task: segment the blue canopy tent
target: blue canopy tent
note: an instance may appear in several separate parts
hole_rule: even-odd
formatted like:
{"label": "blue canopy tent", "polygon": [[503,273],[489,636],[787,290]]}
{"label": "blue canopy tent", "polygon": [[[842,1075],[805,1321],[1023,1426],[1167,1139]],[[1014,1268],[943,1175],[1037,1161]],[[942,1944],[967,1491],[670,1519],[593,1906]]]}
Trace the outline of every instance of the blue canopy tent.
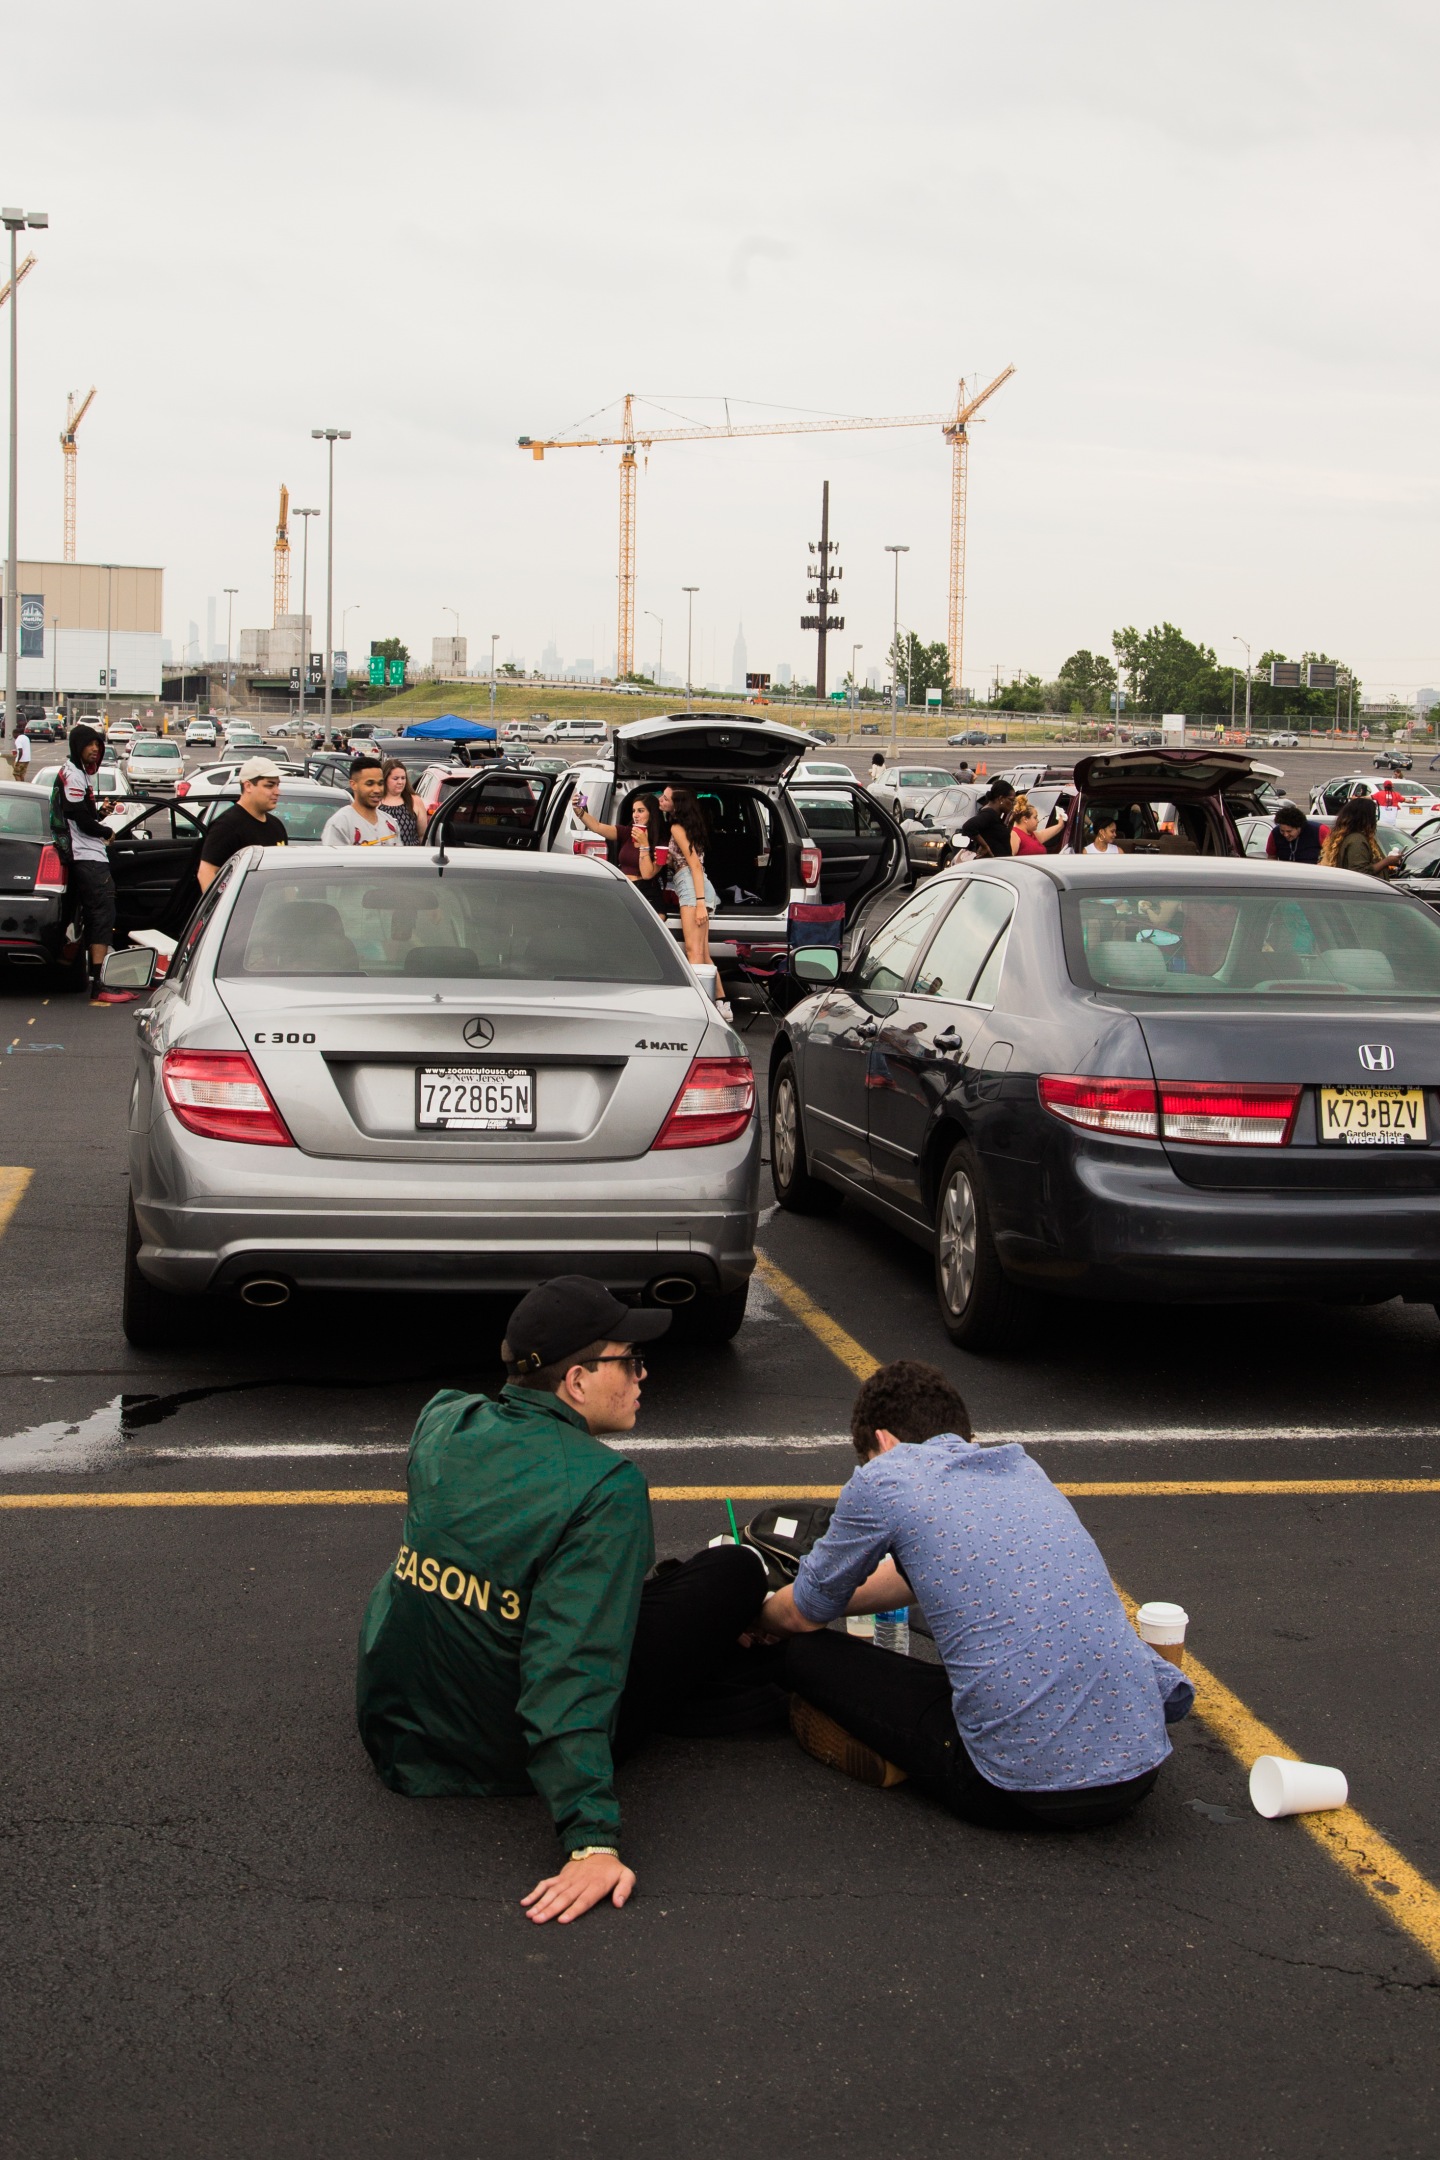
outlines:
{"label": "blue canopy tent", "polygon": [[405,737],[427,740],[466,741],[492,741],[496,739],[496,728],[451,714],[409,725],[402,731]]}

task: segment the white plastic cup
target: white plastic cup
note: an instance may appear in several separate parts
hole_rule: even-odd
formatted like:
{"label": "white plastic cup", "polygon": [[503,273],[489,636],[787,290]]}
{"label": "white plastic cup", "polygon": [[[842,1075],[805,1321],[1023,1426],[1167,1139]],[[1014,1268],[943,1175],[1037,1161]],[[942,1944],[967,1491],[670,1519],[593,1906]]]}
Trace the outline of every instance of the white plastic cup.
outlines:
{"label": "white plastic cup", "polygon": [[1261,1754],[1252,1765],[1249,1782],[1250,1797],[1257,1812],[1270,1819],[1303,1813],[1339,1809],[1348,1803],[1348,1785],[1345,1775],[1337,1768]]}
{"label": "white plastic cup", "polygon": [[1141,1638],[1172,1664],[1183,1668],[1185,1660],[1185,1639],[1189,1615],[1177,1604],[1157,1600],[1147,1602],[1137,1610],[1136,1625]]}

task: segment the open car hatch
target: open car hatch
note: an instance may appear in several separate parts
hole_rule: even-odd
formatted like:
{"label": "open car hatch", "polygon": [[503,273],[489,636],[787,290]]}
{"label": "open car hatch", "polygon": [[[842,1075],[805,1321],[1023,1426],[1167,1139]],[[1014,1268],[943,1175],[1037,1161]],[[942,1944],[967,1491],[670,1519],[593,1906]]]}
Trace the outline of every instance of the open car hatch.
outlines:
{"label": "open car hatch", "polygon": [[769,721],[756,721],[740,715],[682,713],[634,722],[614,732],[614,767],[617,780],[691,783],[732,780],[756,783],[782,783],[806,753],[819,744],[816,736]]}

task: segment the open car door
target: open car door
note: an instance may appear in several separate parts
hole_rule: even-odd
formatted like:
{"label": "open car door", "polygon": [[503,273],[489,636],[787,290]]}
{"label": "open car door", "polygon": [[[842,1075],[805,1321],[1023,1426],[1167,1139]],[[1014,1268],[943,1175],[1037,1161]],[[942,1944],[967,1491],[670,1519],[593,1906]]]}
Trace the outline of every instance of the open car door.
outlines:
{"label": "open car door", "polygon": [[116,893],[117,932],[127,935],[142,929],[154,929],[177,939],[199,899],[197,868],[205,831],[199,819],[177,801],[151,806],[125,822],[108,852]]}
{"label": "open car door", "polygon": [[786,790],[821,858],[820,898],[825,904],[845,904],[848,921],[860,903],[911,879],[908,850],[899,822],[859,783],[801,783]]}
{"label": "open car door", "polygon": [[439,845],[442,835],[447,849],[466,847],[536,851],[548,845],[562,796],[568,797],[572,784],[568,775],[503,768],[481,774],[476,780],[442,796],[426,834],[426,845]]}

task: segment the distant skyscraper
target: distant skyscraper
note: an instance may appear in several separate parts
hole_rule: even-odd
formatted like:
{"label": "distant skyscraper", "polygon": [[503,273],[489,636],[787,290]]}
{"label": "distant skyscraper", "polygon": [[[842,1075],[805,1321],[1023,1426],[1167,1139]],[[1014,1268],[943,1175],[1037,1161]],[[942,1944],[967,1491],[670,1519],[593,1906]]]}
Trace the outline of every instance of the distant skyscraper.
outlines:
{"label": "distant skyscraper", "polygon": [[217,641],[217,599],[212,596],[207,599],[205,659],[212,662],[224,657]]}
{"label": "distant skyscraper", "polygon": [[778,664],[774,671],[774,678],[777,685],[783,687],[790,687],[793,677],[792,665],[787,662]]}
{"label": "distant skyscraper", "polygon": [[742,692],[746,686],[745,680],[748,666],[747,648],[742,624],[738,627],[732,655],[732,677],[731,688]]}
{"label": "distant skyscraper", "polygon": [[558,676],[562,671],[562,662],[560,653],[552,634],[543,651],[541,661],[541,672],[546,676]]}
{"label": "distant skyscraper", "polygon": [[182,658],[182,665],[200,661],[199,625],[192,619],[187,626],[187,639]]}

